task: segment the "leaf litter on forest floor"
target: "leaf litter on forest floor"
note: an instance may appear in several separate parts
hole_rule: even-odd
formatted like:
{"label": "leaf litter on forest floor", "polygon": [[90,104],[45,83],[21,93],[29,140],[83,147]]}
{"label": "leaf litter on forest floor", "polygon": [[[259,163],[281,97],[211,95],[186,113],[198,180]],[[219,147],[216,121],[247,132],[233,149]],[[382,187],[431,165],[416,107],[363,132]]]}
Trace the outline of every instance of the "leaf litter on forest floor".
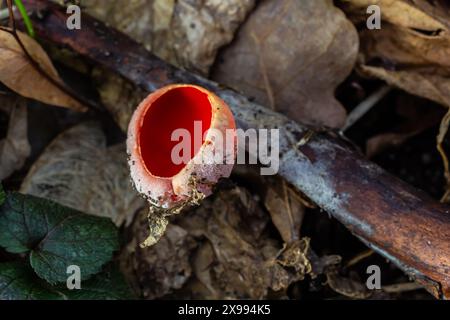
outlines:
{"label": "leaf litter on forest floor", "polygon": [[[94,149],[102,150],[103,143],[85,141],[98,135],[91,133],[86,124],[83,131],[76,127],[65,132],[52,143],[32,168],[22,187],[22,191],[51,198],[72,207],[77,203],[88,203],[87,193],[95,199],[90,188],[71,187],[69,181],[76,186],[91,186],[93,182],[73,175],[74,168],[78,169],[78,174],[88,171],[83,163],[85,158],[90,167],[95,167],[95,160],[97,153]],[[194,265],[189,266],[191,247],[195,248],[197,243],[190,234],[177,225],[169,225],[168,235],[161,240],[160,248],[165,246],[171,248],[163,250],[163,254],[151,254],[145,250],[138,249],[133,251],[134,261],[134,268],[142,272],[135,272],[143,282],[153,281],[154,289],[148,288],[142,291],[145,297],[160,296],[179,288],[190,278],[193,269],[198,278],[207,283],[206,279],[200,274],[207,272],[200,267],[204,261],[204,252],[209,250],[199,250]],[[310,243],[306,241],[295,242],[296,238],[292,233],[288,237],[293,239],[293,244],[288,248],[272,246],[273,256],[272,262],[281,279],[276,280],[272,287],[276,289],[285,288],[290,277],[293,282],[294,276],[288,277],[283,269],[282,264],[287,268],[293,265],[297,273],[302,275],[311,272],[311,266],[306,256]],[[96,77],[103,102],[107,102],[108,106],[120,106],[115,119],[125,131],[128,122],[126,115],[132,112],[134,105],[130,104],[130,108],[121,108],[131,97],[140,96],[121,81],[117,81],[114,77],[108,78],[103,72],[97,72]],[[160,276],[164,269],[169,274],[173,264],[172,282]],[[249,292],[250,296],[257,296],[254,292],[266,292],[268,287]],[[254,257],[262,254],[260,248],[250,250]],[[80,131],[71,138],[66,137],[70,132],[76,130]],[[234,277],[228,273],[228,268],[220,271],[229,277]],[[88,205],[84,210],[95,214],[97,210],[91,210]],[[141,213],[136,220],[143,217],[146,225],[145,213]],[[299,223],[295,227],[285,226],[289,229],[299,229]],[[269,222],[268,217],[264,219],[264,227]],[[248,194],[246,202],[252,203],[251,198]],[[91,147],[87,148],[79,146],[87,143]],[[82,153],[93,153],[92,157],[88,157]],[[112,202],[109,200],[98,200],[104,203]],[[238,284],[244,287],[252,284]],[[179,250],[185,252],[180,257]],[[165,254],[169,251],[176,255]],[[242,291],[251,290],[245,287]],[[82,159],[81,165],[76,163]],[[157,285],[160,278],[162,283]],[[109,212],[108,209],[101,212]],[[242,215],[243,211],[238,213]]]}
{"label": "leaf litter on forest floor", "polygon": [[2,111],[7,112],[10,116],[6,137],[0,141],[0,181],[10,176],[15,171],[21,168],[30,154],[31,148],[28,140],[27,119],[27,106],[25,98],[4,96],[0,94],[0,112]]}
{"label": "leaf litter on forest floor", "polygon": [[118,225],[129,224],[138,210],[144,206],[145,202],[132,187],[130,180],[126,156],[125,145],[121,144],[110,146],[106,146],[106,138],[99,123],[95,122],[85,122],[67,130],[61,134],[48,146],[40,157],[33,165],[21,186],[21,192],[46,198],[51,199],[64,205],[92,214],[111,218]]}
{"label": "leaf litter on forest floor", "polygon": [[287,0],[273,1],[264,0],[259,3],[255,10],[244,23],[232,44],[222,50],[213,69],[212,79],[241,91],[248,97],[252,97],[259,103],[277,110],[302,123],[328,126],[338,128],[344,124],[346,115],[345,108],[334,98],[334,90],[350,73],[356,61],[358,50],[358,37],[355,28],[340,10],[334,6],[332,1]]}
{"label": "leaf litter on forest floor", "polygon": [[188,280],[192,274],[192,267],[190,263],[191,257],[196,247],[196,242],[192,236],[184,229],[177,225],[169,224],[164,235],[156,245],[143,249],[139,246],[148,236],[147,209],[143,209],[137,215],[130,229],[132,239],[123,247],[120,259],[121,265],[121,269],[136,292],[139,292],[144,298],[149,299],[161,297],[173,291],[181,288]]}
{"label": "leaf litter on forest floor", "polygon": [[259,299],[268,297],[270,289],[284,294],[290,284],[303,279],[309,274],[313,276],[323,272],[329,266],[340,262],[328,257],[319,258],[311,251],[308,238],[303,238],[292,242],[285,247],[280,240],[272,237],[267,229],[270,219],[260,202],[247,189],[240,187],[233,187],[219,191],[213,196],[204,200],[201,206],[190,210],[182,215],[174,217],[168,227],[166,235],[155,245],[145,250],[140,249],[139,245],[147,235],[147,222],[144,215],[136,220],[129,231],[130,239],[121,254],[121,265],[123,271],[131,283],[138,287],[145,298],[160,298],[169,294],[176,297],[203,299],[231,299],[242,298]]}
{"label": "leaf litter on forest floor", "polygon": [[[346,114],[343,108],[334,97],[334,91],[337,85],[342,82],[353,68],[358,50],[358,38],[354,26],[345,18],[344,14],[329,1],[319,2],[282,0],[284,1],[263,1],[259,3],[243,25],[231,45],[221,50],[212,73],[213,78],[240,91],[268,106],[272,105],[300,122],[339,127],[344,123]],[[151,46],[158,37],[153,34],[152,19],[164,19],[166,28],[173,28],[172,24],[167,22],[171,18],[153,16],[159,1],[139,1],[129,6],[122,6],[118,3],[109,5],[94,0],[85,2],[88,11],[107,22],[146,44],[149,49],[166,60],[192,71],[199,71],[189,66],[202,65],[195,58],[181,64],[159,52],[164,46]],[[94,74],[102,100],[121,127],[125,131],[135,103],[143,94],[132,95],[127,82],[100,70]],[[245,8],[233,5],[234,1],[222,1],[217,8],[212,2],[202,9],[213,15],[218,14],[226,20],[232,12],[238,12],[239,19],[233,23],[233,27],[239,24],[253,5],[249,2],[245,4]],[[176,15],[184,10],[192,14],[196,11],[183,1],[163,5],[175,7],[162,10],[166,15],[173,14],[172,20],[182,19]],[[189,45],[171,47],[171,55],[182,55],[188,52]],[[203,20],[195,25],[206,32],[205,39],[217,36],[215,32],[202,25]],[[207,46],[200,46],[195,49],[199,56],[208,55],[211,48]],[[133,24],[122,24],[126,11],[133,19]],[[229,28],[227,34],[219,33],[221,37],[229,38],[233,36],[235,28]],[[149,17],[140,17],[143,5],[149,8]],[[179,33],[190,32],[185,22]],[[166,45],[172,45],[170,38],[163,36]],[[229,40],[212,47],[216,50]],[[255,49],[255,38],[261,47]],[[281,19],[287,13],[287,19]],[[273,21],[269,26],[266,21]],[[287,41],[287,37],[291,37],[291,41]],[[184,14],[183,19],[189,20]],[[296,21],[295,25],[289,21]],[[228,14],[218,13],[223,11]]]}
{"label": "leaf litter on forest floor", "polygon": [[[37,100],[47,104],[70,108],[77,111],[85,111],[86,107],[58,87],[36,69],[18,42],[11,33],[4,30],[0,30],[0,81],[12,90],[25,97]],[[25,34],[17,31],[18,36],[31,57],[49,77],[58,83],[64,85],[50,59],[39,43]]]}
{"label": "leaf litter on forest floor", "polygon": [[[343,9],[354,23],[362,25],[359,31],[361,46],[358,70],[364,75],[381,79],[412,94],[426,98],[445,106],[450,109],[450,27],[449,4],[442,0],[430,2],[424,0],[410,1],[379,0],[377,3],[381,11],[381,30],[368,30],[365,25],[367,17],[366,9],[373,2],[368,0],[346,0],[341,2]],[[443,159],[445,170],[445,176],[448,184],[447,191],[441,200],[449,202],[450,190],[450,171],[447,157],[442,144],[448,130],[450,114],[442,118],[440,131],[437,137],[437,147]]]}
{"label": "leaf litter on forest floor", "polygon": [[136,40],[144,44],[146,48],[161,58],[177,66],[206,75],[215,59],[218,49],[232,40],[236,30],[255,4],[255,0],[225,0],[203,1],[173,0],[138,0],[130,2],[129,0],[120,0],[106,2],[102,0],[80,0],[88,13],[127,34]]}
{"label": "leaf litter on forest floor", "polygon": [[[177,66],[206,75],[215,60],[218,49],[232,40],[236,30],[254,6],[255,0],[238,1],[234,0],[199,2],[194,2],[183,0],[138,0],[131,3],[126,0],[113,1],[108,3],[97,0],[82,0],[81,4],[85,7],[86,12],[116,28],[143,44],[146,48],[161,58]],[[96,68],[92,75],[104,105],[112,115],[123,131],[126,132],[131,115],[138,103],[145,97],[145,93],[133,86],[122,78],[101,68]]]}

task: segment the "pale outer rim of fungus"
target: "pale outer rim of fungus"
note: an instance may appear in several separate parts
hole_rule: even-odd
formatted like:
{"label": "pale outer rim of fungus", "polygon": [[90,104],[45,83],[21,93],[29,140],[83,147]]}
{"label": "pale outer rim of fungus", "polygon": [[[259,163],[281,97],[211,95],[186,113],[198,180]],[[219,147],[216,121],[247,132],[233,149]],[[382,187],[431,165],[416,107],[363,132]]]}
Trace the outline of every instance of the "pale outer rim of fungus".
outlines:
{"label": "pale outer rim of fungus", "polygon": [[[177,88],[186,87],[194,88],[207,95],[212,110],[212,115],[210,128],[214,128],[222,132],[223,136],[226,136],[226,129],[234,129],[234,141],[232,150],[228,150],[228,145],[224,157],[229,152],[233,152],[234,157],[236,157],[237,148],[236,129],[234,118],[227,104],[220,98],[206,89],[196,85],[184,84],[173,84],[161,88],[150,94],[142,101],[134,112],[128,128],[127,145],[128,160],[130,168],[131,179],[139,193],[141,194],[152,204],[162,208],[171,208],[180,202],[188,200],[192,192],[192,188],[191,177],[195,176],[197,191],[202,193],[206,196],[211,195],[213,185],[222,177],[227,177],[231,174],[234,164],[195,164],[195,159],[201,157],[205,154],[211,154],[211,148],[214,148],[213,144],[207,143],[211,138],[211,133],[208,133],[204,142],[199,150],[189,163],[178,173],[172,177],[159,177],[152,174],[147,168],[141,155],[139,133],[144,121],[144,115],[154,102],[167,92]],[[175,195],[176,201],[172,200]]]}

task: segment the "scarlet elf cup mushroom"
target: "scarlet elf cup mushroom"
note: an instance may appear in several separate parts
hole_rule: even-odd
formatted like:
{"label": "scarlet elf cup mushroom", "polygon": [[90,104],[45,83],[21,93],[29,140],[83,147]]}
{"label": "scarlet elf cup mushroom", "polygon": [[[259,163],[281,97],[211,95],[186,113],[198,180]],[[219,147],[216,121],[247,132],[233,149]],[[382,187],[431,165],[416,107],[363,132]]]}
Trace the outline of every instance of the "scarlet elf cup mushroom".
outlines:
{"label": "scarlet elf cup mushroom", "polygon": [[150,203],[149,221],[151,234],[144,245],[150,245],[156,242],[162,234],[167,224],[166,216],[179,212],[186,205],[196,203],[204,197],[210,195],[215,184],[222,178],[230,175],[235,161],[237,144],[235,122],[232,114],[225,102],[213,93],[202,87],[188,84],[174,84],[162,88],[152,93],[143,100],[135,111],[129,124],[127,143],[131,178],[136,188]]}

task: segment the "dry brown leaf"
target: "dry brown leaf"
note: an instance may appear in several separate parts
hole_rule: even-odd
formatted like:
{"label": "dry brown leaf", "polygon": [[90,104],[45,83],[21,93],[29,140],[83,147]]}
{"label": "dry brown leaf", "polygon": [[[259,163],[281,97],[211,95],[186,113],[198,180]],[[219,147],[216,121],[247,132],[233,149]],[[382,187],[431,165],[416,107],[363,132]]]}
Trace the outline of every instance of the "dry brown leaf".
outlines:
{"label": "dry brown leaf", "polygon": [[22,167],[30,154],[31,148],[29,144],[27,132],[27,107],[25,99],[0,96],[0,110],[6,111],[10,113],[9,123],[6,137],[2,140],[0,140],[0,181],[6,178],[14,172]]}
{"label": "dry brown leaf", "polygon": [[276,178],[265,182],[269,185],[264,203],[270,214],[272,219],[272,221],[280,233],[282,238],[285,243],[290,243],[299,239],[300,237],[300,229],[303,219],[305,211],[305,208],[294,190],[292,190],[282,178]]}
{"label": "dry brown leaf", "polygon": [[344,6],[344,10],[351,15],[352,19],[361,22],[365,22],[368,16],[366,11],[369,6],[375,4],[379,6],[381,10],[382,19],[406,28],[416,28],[419,30],[433,31],[442,27],[443,24],[449,24],[445,12],[449,9],[448,4],[444,1],[438,0],[431,3],[426,0],[379,0],[375,1],[371,0],[341,0]]}
{"label": "dry brown leaf", "polygon": [[365,65],[361,65],[360,68],[364,74],[381,79],[392,85],[404,90],[409,93],[424,97],[446,106],[450,106],[450,81],[448,76],[443,76],[438,74],[435,69],[428,70],[412,69],[407,71],[395,70],[388,70],[381,67],[376,67]]}
{"label": "dry brown leaf", "polygon": [[336,292],[350,298],[355,299],[366,299],[370,297],[372,293],[363,283],[350,277],[346,277],[342,276],[335,270],[331,270],[326,273],[327,279],[327,284]]}
{"label": "dry brown leaf", "polygon": [[153,299],[162,297],[182,287],[192,274],[192,268],[190,262],[190,258],[196,246],[196,241],[190,236],[186,230],[174,224],[169,224],[164,235],[158,243],[151,247],[143,249],[138,245],[147,237],[148,229],[148,224],[146,216],[146,208],[138,214],[131,228],[132,239],[125,247],[122,251],[120,259],[121,268],[128,280],[143,297],[147,299]]}
{"label": "dry brown leaf", "polygon": [[141,42],[151,51],[166,61],[181,67],[204,74],[208,73],[210,67],[213,63],[218,49],[232,40],[236,30],[254,6],[254,0],[224,0],[202,1],[178,0],[136,0],[132,1],[126,0],[109,1],[99,0],[82,0],[81,4],[86,7],[87,12],[115,27]]}
{"label": "dry brown leaf", "polygon": [[213,247],[210,242],[204,242],[197,251],[193,259],[193,268],[196,276],[198,280],[207,290],[203,292],[204,296],[208,296],[216,299],[220,297],[220,293],[215,289],[213,285],[213,281],[210,269],[213,265],[216,259]]}
{"label": "dry brown leaf", "polygon": [[107,147],[105,136],[100,125],[95,122],[87,122],[76,126],[64,132],[53,141],[31,168],[21,187],[21,192],[51,199],[64,205],[95,215],[109,217],[118,225],[131,222],[136,212],[145,205],[145,201],[138,195],[131,185],[127,163],[125,145],[121,144]]}
{"label": "dry brown leaf", "polygon": [[[380,7],[382,15],[381,30],[369,30],[363,27],[360,32],[361,44],[361,49],[363,57],[360,68],[365,74],[382,79],[412,94],[424,97],[446,106],[450,106],[450,18],[448,14],[448,10],[438,5],[446,2],[436,1],[434,5],[422,0],[412,2],[401,0],[394,1],[390,0],[380,0],[376,2]],[[360,21],[361,17],[367,17],[365,10],[373,2],[368,0],[347,0],[344,8],[355,21]]]}
{"label": "dry brown leaf", "polygon": [[[77,101],[57,87],[34,68],[16,40],[13,35],[0,29],[0,81],[12,90],[25,97],[37,100],[47,104],[70,108],[77,111],[84,111],[87,109]],[[18,31],[19,37],[32,58],[36,61],[45,72],[56,81],[62,84],[62,81],[48,56],[42,48],[36,41],[25,34]]]}
{"label": "dry brown leaf", "polygon": [[332,127],[339,127],[343,125],[346,115],[345,110],[334,97],[334,91],[337,85],[344,80],[351,71],[355,63],[358,50],[358,38],[355,28],[339,9],[334,6],[332,1],[288,0],[273,1],[263,0],[243,25],[232,44],[221,52],[212,74],[214,79],[241,91],[261,104],[272,107],[303,123],[326,125]]}
{"label": "dry brown leaf", "polygon": [[216,286],[222,299],[239,298],[245,298],[262,299],[267,293],[268,288],[271,286],[271,268],[266,267],[266,259],[258,248],[257,244],[250,243],[241,237],[241,232],[235,229],[220,216],[210,220],[206,231],[206,235],[214,250],[217,263],[213,264],[209,269],[210,276],[213,280],[209,286]]}

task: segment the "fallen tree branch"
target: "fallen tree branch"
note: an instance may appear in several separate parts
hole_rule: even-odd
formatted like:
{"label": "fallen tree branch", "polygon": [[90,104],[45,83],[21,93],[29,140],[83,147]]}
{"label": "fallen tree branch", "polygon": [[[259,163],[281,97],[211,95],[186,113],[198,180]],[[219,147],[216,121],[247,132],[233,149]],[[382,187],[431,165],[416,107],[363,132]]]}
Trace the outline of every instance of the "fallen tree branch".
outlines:
{"label": "fallen tree branch", "polygon": [[26,7],[32,14],[32,20],[38,36],[59,45],[65,46],[106,68],[110,69],[146,91],[151,91],[171,83],[195,83],[215,92],[229,104],[241,128],[279,128],[281,160],[279,174],[343,224],[369,247],[396,264],[438,298],[450,298],[450,207],[439,203],[391,175],[356,152],[334,133],[318,131],[311,135],[311,129],[296,123],[277,113],[251,102],[243,96],[206,79],[176,68],[155,57],[141,46],[123,34],[109,28],[100,22],[86,15],[82,17],[82,30],[69,31],[66,27],[67,17],[63,8],[44,0],[24,0]]}

